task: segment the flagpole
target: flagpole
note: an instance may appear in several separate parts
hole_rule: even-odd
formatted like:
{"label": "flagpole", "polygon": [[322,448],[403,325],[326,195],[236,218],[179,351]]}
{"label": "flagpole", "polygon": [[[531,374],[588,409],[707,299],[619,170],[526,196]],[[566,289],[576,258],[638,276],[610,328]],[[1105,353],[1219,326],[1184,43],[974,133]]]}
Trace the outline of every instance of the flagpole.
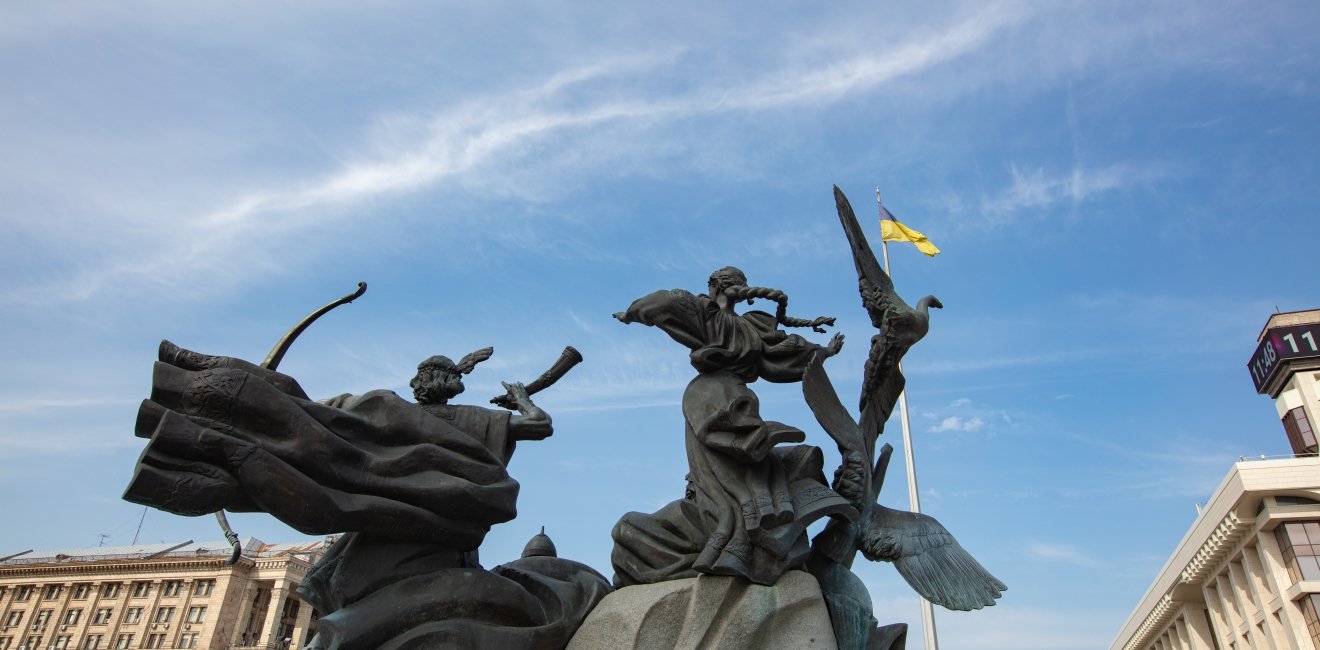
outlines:
{"label": "flagpole", "polygon": [[[905,391],[900,392],[898,399],[900,410],[905,463],[909,496],[910,510],[915,513],[920,513],[919,495],[910,427],[909,411]],[[920,600],[924,639],[925,650],[939,650],[932,603],[919,595]],[[893,279],[887,248],[887,243],[882,236],[881,240],[885,273]],[[877,210],[882,220],[883,216],[880,191],[877,186],[876,191]],[[902,366],[900,361],[898,369],[901,373]]]}

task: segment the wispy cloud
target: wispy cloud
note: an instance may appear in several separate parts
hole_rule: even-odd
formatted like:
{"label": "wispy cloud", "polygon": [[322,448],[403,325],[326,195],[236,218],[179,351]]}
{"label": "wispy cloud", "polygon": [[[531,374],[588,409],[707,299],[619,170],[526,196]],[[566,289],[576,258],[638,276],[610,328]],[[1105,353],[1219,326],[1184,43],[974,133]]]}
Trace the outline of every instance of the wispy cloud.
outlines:
{"label": "wispy cloud", "polygon": [[80,457],[115,449],[135,448],[142,446],[142,441],[130,435],[124,435],[125,426],[103,426],[79,431],[51,431],[47,430],[18,433],[10,433],[0,434],[0,447],[4,448],[6,456],[10,458],[44,456]]}
{"label": "wispy cloud", "polygon": [[954,431],[969,432],[973,432],[982,428],[985,424],[982,418],[973,416],[969,418],[965,418],[957,416],[949,416],[944,418],[937,424],[931,427],[929,431],[936,432]]}
{"label": "wispy cloud", "polygon": [[0,412],[22,412],[41,413],[56,410],[91,408],[99,408],[114,405],[134,404],[138,398],[126,397],[49,397],[30,395],[23,395],[19,397],[7,397],[0,400]]}
{"label": "wispy cloud", "polygon": [[859,56],[837,61],[821,70],[808,70],[786,75],[767,75],[753,82],[724,93],[713,108],[761,109],[793,104],[830,102],[860,89],[867,89],[960,58],[985,46],[1007,27],[1020,22],[1028,16],[1023,5],[991,4],[976,13],[929,37],[916,39],[887,48],[882,54]]}
{"label": "wispy cloud", "polygon": [[1212,128],[1224,122],[1224,117],[1213,118],[1197,122],[1178,124],[1174,128],[1178,130],[1203,130]]}
{"label": "wispy cloud", "polygon": [[[0,300],[22,303],[84,300],[124,284],[171,287],[196,285],[196,277],[207,277],[214,286],[280,270],[280,260],[272,253],[303,232],[316,231],[356,218],[353,209],[364,201],[446,186],[466,190],[476,187],[533,201],[536,197],[519,185],[503,181],[509,169],[552,176],[559,165],[530,163],[561,137],[608,134],[609,143],[626,142],[677,120],[825,104],[949,62],[988,46],[1006,27],[1022,19],[1020,14],[997,6],[883,50],[840,56],[827,65],[802,70],[791,66],[754,72],[745,82],[703,78],[685,89],[660,91],[624,85],[609,92],[574,93],[578,87],[615,78],[643,75],[669,66],[682,51],[673,49],[653,54],[627,54],[556,72],[536,86],[493,93],[439,109],[430,115],[390,114],[381,117],[360,149],[366,153],[346,157],[337,171],[286,180],[263,189],[232,189],[233,201],[193,215],[159,214],[155,225],[148,216],[137,232],[151,240],[131,238],[132,231],[123,231],[116,251],[81,261],[84,267],[46,284],[6,290]],[[574,160],[573,165],[597,165],[616,154],[588,144],[571,149],[598,153],[596,160]],[[430,228],[453,215],[433,214]],[[506,174],[483,173],[499,167]]]}
{"label": "wispy cloud", "polygon": [[1061,203],[1076,205],[1098,195],[1153,183],[1170,177],[1172,173],[1168,165],[1154,164],[1139,165],[1121,164],[1092,168],[1078,166],[1064,174],[1053,174],[1043,167],[1023,171],[1016,163],[1010,165],[1011,185],[998,195],[984,199],[981,205],[982,213],[994,217],[1006,217],[1020,211],[1045,209]]}
{"label": "wispy cloud", "polygon": [[1086,567],[1100,567],[1102,563],[1077,548],[1068,545],[1034,542],[1028,545],[1028,552],[1033,556],[1042,560]]}
{"label": "wispy cloud", "polygon": [[945,616],[938,622],[942,645],[961,648],[976,648],[984,650],[1085,650],[1104,647],[1111,641],[1114,631],[1122,622],[1125,611],[1105,611],[1089,608],[1084,612],[1054,607],[1024,606],[1001,602],[992,608],[960,616]]}
{"label": "wispy cloud", "polygon": [[905,368],[905,374],[914,376],[952,374],[1030,366],[1070,363],[1104,356],[1109,352],[1099,349],[1090,350],[1073,350],[1043,354],[1030,354],[1011,356],[999,356],[953,360],[933,360],[922,364],[909,370]]}
{"label": "wispy cloud", "polygon": [[1110,472],[1078,483],[1061,487],[1056,494],[1071,499],[1085,499],[1100,496],[1134,495],[1147,500],[1151,495],[1188,501],[1190,514],[1190,501],[1206,498],[1222,479],[1227,467],[1239,458],[1245,447],[1206,440],[1148,434],[1138,431],[1133,433],[1133,440],[1160,440],[1159,444],[1134,445],[1099,437],[1068,433],[1067,438],[1101,450],[1119,461]]}
{"label": "wispy cloud", "polygon": [[1013,425],[1006,413],[977,404],[967,397],[954,398],[944,409],[921,412],[922,417],[931,422],[928,431],[935,433],[978,433],[993,437],[996,422],[1000,427]]}
{"label": "wispy cloud", "polygon": [[[1067,607],[1044,607],[1013,603],[1014,587],[1010,582],[1010,592],[993,607],[970,612],[941,612],[936,615],[941,645],[953,648],[976,648],[980,650],[1089,650],[1106,646],[1126,614],[1126,610],[1102,611],[1093,607],[1081,612]],[[882,585],[869,583],[875,614],[882,624],[898,621],[909,622],[909,645],[920,639],[920,604],[916,595],[877,597],[889,583]]]}

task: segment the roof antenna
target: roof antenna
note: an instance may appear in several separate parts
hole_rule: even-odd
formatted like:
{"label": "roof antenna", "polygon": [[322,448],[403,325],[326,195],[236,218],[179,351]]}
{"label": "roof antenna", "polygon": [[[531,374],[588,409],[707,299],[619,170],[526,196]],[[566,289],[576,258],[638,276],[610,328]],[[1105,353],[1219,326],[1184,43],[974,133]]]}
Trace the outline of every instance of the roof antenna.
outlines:
{"label": "roof antenna", "polygon": [[147,513],[147,508],[148,507],[144,506],[143,512],[133,539],[132,544],[137,545],[138,539],[145,516]]}
{"label": "roof antenna", "polygon": [[112,535],[101,533],[103,534],[98,534],[99,539],[98,547],[104,547],[104,541]]}

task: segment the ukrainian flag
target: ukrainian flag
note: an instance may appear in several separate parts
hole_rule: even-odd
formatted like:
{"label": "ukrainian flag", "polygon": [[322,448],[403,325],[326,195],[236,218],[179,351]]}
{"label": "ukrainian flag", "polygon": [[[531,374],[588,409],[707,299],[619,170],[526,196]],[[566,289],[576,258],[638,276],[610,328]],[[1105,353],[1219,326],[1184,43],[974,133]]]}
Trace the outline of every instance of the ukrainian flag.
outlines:
{"label": "ukrainian flag", "polygon": [[924,234],[909,227],[897,221],[893,215],[884,206],[880,204],[880,223],[883,242],[911,242],[917,247],[919,251],[929,256],[936,256],[940,251]]}

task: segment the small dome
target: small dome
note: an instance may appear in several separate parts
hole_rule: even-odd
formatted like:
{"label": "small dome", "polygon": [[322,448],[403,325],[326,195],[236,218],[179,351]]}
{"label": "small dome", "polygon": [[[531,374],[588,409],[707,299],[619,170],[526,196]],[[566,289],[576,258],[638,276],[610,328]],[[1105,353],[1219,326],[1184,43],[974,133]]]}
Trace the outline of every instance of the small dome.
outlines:
{"label": "small dome", "polygon": [[544,525],[542,526],[541,532],[531,538],[526,545],[522,553],[523,558],[542,556],[547,557],[557,557],[557,551],[553,542],[545,533]]}

